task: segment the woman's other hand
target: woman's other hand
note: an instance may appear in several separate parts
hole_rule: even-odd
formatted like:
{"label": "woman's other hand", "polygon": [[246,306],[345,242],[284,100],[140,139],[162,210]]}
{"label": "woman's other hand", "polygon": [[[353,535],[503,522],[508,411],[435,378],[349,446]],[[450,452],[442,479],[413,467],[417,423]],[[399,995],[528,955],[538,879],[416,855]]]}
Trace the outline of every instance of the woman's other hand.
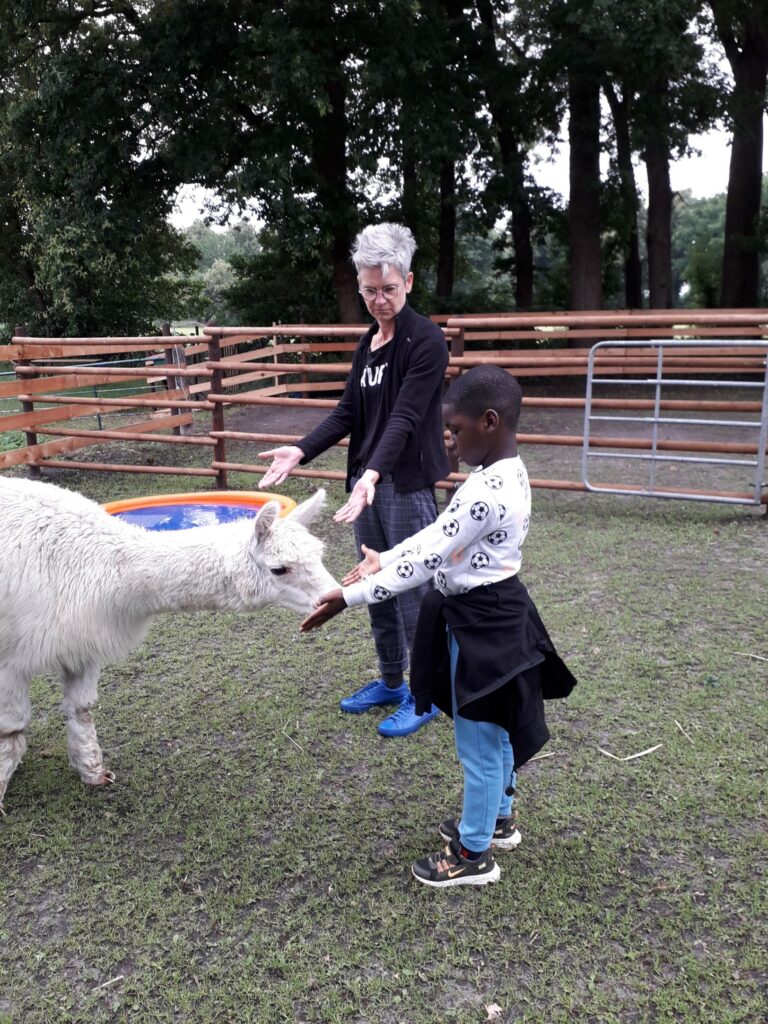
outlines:
{"label": "woman's other hand", "polygon": [[357,519],[366,506],[370,506],[374,500],[375,492],[375,486],[379,479],[379,473],[374,470],[366,470],[355,485],[346,503],[334,515],[334,522],[341,523],[341,522],[352,523]]}

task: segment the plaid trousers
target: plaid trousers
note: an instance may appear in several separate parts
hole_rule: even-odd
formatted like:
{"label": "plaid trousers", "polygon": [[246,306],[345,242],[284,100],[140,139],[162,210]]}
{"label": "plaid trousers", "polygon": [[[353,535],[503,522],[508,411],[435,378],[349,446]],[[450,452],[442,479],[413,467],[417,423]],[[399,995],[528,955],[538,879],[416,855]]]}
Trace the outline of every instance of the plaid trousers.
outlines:
{"label": "plaid trousers", "polygon": [[[397,493],[391,477],[387,476],[378,482],[373,503],[364,510],[353,524],[358,558],[362,557],[361,548],[363,544],[378,552],[390,549],[435,521],[438,511],[433,490],[428,488],[406,493]],[[407,669],[421,601],[429,586],[425,584],[400,594],[388,601],[368,606],[372,632],[378,658],[381,677],[391,681],[398,681]],[[353,487],[357,480],[356,476],[351,482]]]}

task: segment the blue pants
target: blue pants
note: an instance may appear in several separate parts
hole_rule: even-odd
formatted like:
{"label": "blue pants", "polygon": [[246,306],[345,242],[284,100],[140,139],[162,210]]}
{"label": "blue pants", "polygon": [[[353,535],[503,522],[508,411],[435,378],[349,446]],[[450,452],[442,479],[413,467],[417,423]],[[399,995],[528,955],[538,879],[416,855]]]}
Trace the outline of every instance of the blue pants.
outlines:
{"label": "blue pants", "polygon": [[497,818],[510,816],[514,799],[504,791],[509,785],[514,789],[516,778],[513,770],[514,758],[508,732],[494,723],[470,721],[457,713],[455,686],[456,667],[459,655],[459,647],[452,633],[448,630],[451,674],[453,715],[456,751],[464,772],[463,812],[459,825],[460,838],[464,847],[474,852],[481,852],[489,848]]}
{"label": "blue pants", "polygon": [[[391,478],[387,475],[378,482],[372,505],[365,508],[353,525],[359,559],[362,544],[378,552],[389,550],[435,521],[437,514],[437,506],[432,489],[423,489],[407,493],[397,493]],[[391,600],[368,606],[372,632],[377,653],[381,677],[398,683],[407,669],[421,601],[428,588],[428,583],[400,594]],[[358,477],[354,477],[351,482],[353,487]]]}

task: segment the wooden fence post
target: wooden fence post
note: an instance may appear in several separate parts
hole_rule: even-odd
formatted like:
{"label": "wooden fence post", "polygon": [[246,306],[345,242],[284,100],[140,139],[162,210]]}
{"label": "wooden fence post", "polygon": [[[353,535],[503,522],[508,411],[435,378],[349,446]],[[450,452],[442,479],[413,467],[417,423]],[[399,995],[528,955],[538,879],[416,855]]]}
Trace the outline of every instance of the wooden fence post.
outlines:
{"label": "wooden fence post", "polygon": [[[169,367],[175,365],[174,348],[170,347],[164,349],[165,362]],[[166,390],[177,389],[179,385],[179,378],[175,377],[171,378],[170,373],[166,377]],[[169,321],[163,321],[161,328],[161,332],[164,337],[171,337],[171,329]],[[180,427],[174,426],[171,432],[175,435],[180,435],[181,431]],[[171,415],[179,415],[181,410],[171,408]]]}
{"label": "wooden fence post", "polygon": [[[39,441],[36,432],[24,430],[26,446],[36,445]],[[33,479],[40,479],[42,474],[40,468],[34,465],[27,464],[27,475]],[[23,413],[30,413],[34,411],[34,405],[32,401],[26,400],[21,400],[20,405]],[[16,325],[14,332],[15,337],[26,336],[26,328],[22,325]],[[32,361],[28,359],[16,360],[15,365],[22,366],[30,366]],[[24,379],[28,379],[25,374]]]}
{"label": "wooden fence post", "polygon": [[[302,366],[306,366],[307,362],[307,353],[303,348],[300,354],[300,359]],[[302,371],[300,378],[303,385],[308,383],[308,377],[306,371]],[[299,398],[303,399],[307,397],[307,392],[303,389],[299,394]]]}
{"label": "wooden fence post", "polygon": [[460,326],[456,334],[452,336],[450,343],[450,355],[455,358],[464,356],[465,352],[465,330],[463,326]]}
{"label": "wooden fence post", "polygon": [[[457,332],[450,338],[450,356],[453,358],[463,357],[465,353],[465,332],[463,327],[460,327]],[[453,474],[459,472],[459,462],[458,458],[454,452],[449,452],[449,460],[450,470]]]}
{"label": "wooden fence post", "polygon": [[[226,462],[226,441],[221,435],[225,428],[224,415],[224,402],[212,402],[213,408],[211,413],[212,423],[212,430],[220,435],[215,437],[214,460],[219,463]],[[218,336],[203,334],[207,341],[209,362],[216,364],[221,361],[221,346]],[[219,367],[212,370],[209,394],[214,395],[223,395],[223,372]],[[225,490],[228,486],[227,473],[225,469],[217,469],[216,483],[217,489]]]}

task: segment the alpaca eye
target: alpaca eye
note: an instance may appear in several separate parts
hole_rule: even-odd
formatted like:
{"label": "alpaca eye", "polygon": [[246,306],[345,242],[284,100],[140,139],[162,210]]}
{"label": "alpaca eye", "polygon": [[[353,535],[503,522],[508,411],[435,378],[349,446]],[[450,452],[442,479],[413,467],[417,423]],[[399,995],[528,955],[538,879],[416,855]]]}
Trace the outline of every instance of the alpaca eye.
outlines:
{"label": "alpaca eye", "polygon": [[278,566],[280,567],[269,568],[272,575],[278,576],[282,576],[288,572],[287,568],[284,566]]}

